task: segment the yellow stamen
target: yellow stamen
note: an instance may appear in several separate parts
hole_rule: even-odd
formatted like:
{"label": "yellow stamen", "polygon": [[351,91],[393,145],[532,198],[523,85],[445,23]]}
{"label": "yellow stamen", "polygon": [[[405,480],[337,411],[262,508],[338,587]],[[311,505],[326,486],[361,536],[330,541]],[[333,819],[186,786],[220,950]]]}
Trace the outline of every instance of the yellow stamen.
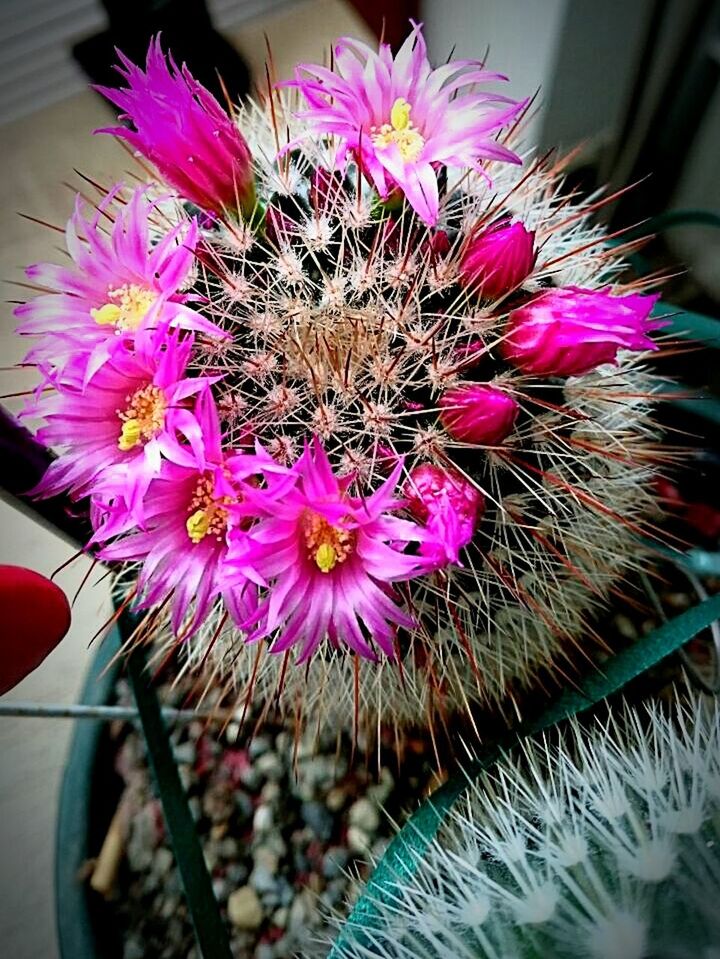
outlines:
{"label": "yellow stamen", "polygon": [[390,116],[390,123],[385,123],[379,128],[371,127],[371,137],[374,144],[380,147],[387,147],[392,143],[396,144],[403,160],[407,162],[412,162],[416,160],[425,144],[425,140],[421,133],[417,130],[410,119],[412,106],[405,98],[400,97],[395,100],[392,106]]}
{"label": "yellow stamen", "polygon": [[139,444],[152,438],[164,427],[167,399],[162,389],[151,384],[135,391],[132,395],[127,397],[128,405],[124,411],[118,411],[118,416],[122,423],[118,446],[121,451],[129,451]]}
{"label": "yellow stamen", "polygon": [[356,540],[356,535],[354,531],[332,526],[324,517],[311,511],[306,511],[302,519],[302,527],[309,556],[321,572],[326,574],[333,570],[335,566],[344,562],[354,551]]}
{"label": "yellow stamen", "polygon": [[139,443],[141,436],[141,425],[138,419],[132,418],[122,422],[121,433],[118,443],[118,446],[121,451],[128,451]]}
{"label": "yellow stamen", "polygon": [[403,98],[397,98],[393,104],[390,118],[392,127],[397,131],[401,131],[407,129],[410,125],[410,119],[411,107],[407,100]]}
{"label": "yellow stamen", "polygon": [[117,325],[121,318],[121,312],[120,307],[115,304],[107,303],[99,309],[91,309],[90,314],[97,324],[102,325]]}
{"label": "yellow stamen", "polygon": [[328,573],[334,568],[338,561],[338,554],[332,545],[327,542],[323,542],[316,550],[314,558],[317,566],[324,573]]}
{"label": "yellow stamen", "polygon": [[138,328],[149,310],[158,298],[156,293],[137,284],[126,284],[116,289],[108,290],[108,302],[99,308],[90,310],[91,317],[100,325],[114,325],[117,329],[133,331]]}
{"label": "yellow stamen", "polygon": [[190,540],[195,544],[199,543],[205,536],[208,532],[211,523],[212,515],[212,511],[200,509],[194,512],[186,521],[186,527]]}
{"label": "yellow stamen", "polygon": [[227,528],[228,512],[226,506],[232,502],[231,498],[226,496],[220,497],[215,496],[214,479],[210,476],[204,475],[199,478],[188,508],[190,514],[186,520],[186,527],[189,538],[193,544],[197,544],[207,536],[214,536],[218,542],[222,541]]}

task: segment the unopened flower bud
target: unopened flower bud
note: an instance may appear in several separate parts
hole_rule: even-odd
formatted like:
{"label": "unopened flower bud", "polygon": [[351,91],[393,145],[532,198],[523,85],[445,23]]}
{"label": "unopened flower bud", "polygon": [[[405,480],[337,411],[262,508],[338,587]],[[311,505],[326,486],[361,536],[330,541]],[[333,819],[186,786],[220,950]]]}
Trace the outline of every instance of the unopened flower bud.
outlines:
{"label": "unopened flower bud", "polygon": [[534,232],[528,231],[521,222],[512,223],[504,219],[499,223],[473,236],[462,255],[460,266],[460,281],[468,289],[485,299],[494,300],[515,289],[530,275],[535,265]]}
{"label": "unopened flower bud", "polygon": [[656,350],[657,346],[648,336],[649,332],[664,325],[663,321],[649,318],[658,295],[631,294],[623,296],[612,295],[607,292],[569,287],[565,289],[550,290],[510,314],[507,335],[501,346],[504,356],[524,372],[552,376],[582,375],[603,364],[616,362],[618,351],[622,349],[634,351]]}
{"label": "unopened flower bud", "polygon": [[485,445],[497,445],[503,441],[513,429],[519,408],[517,401],[506,392],[488,384],[465,383],[449,389],[441,396],[439,403],[442,410],[440,419],[448,434],[454,439],[464,442]]}
{"label": "unopened flower bud", "polygon": [[433,567],[438,568],[451,563],[459,564],[459,551],[470,542],[484,511],[484,499],[481,493],[459,473],[453,470],[447,470],[432,464],[422,464],[411,471],[403,492],[408,501],[408,509],[414,517],[424,524],[431,539],[420,543],[420,554],[428,558]]}
{"label": "unopened flower bud", "polygon": [[156,166],[160,174],[186,198],[204,211],[220,215],[230,213],[249,219],[254,212],[256,200],[253,161],[248,145],[236,125],[211,93],[195,79],[186,67],[178,68],[171,56],[165,57],[158,37],[150,42],[144,71],[121,54],[119,71],[129,86],[125,88],[97,87],[98,91],[121,110],[121,117],[129,121],[129,126],[104,128],[95,132],[110,133],[124,140]]}

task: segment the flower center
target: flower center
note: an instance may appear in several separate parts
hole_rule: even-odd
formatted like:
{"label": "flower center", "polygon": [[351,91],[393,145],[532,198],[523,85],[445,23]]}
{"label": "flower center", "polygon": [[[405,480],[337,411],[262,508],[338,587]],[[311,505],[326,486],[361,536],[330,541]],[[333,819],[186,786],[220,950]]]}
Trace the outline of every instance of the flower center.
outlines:
{"label": "flower center", "polygon": [[122,424],[118,444],[119,449],[124,452],[132,449],[140,443],[150,439],[163,429],[167,404],[167,399],[162,389],[153,385],[149,385],[136,391],[130,396],[126,398],[128,405],[126,409],[117,413]]}
{"label": "flower center", "polygon": [[380,147],[386,147],[393,143],[397,145],[402,159],[408,163],[416,160],[425,144],[425,140],[421,133],[416,129],[410,118],[412,108],[408,101],[401,97],[395,100],[391,109],[390,122],[382,125],[379,129],[375,127],[371,127],[371,137],[374,145]]}
{"label": "flower center", "polygon": [[90,310],[90,315],[98,325],[112,325],[121,330],[133,331],[138,328],[148,311],[156,301],[158,295],[154,292],[136,284],[126,284],[116,289],[108,291],[108,302],[99,308]]}
{"label": "flower center", "polygon": [[216,498],[214,492],[214,480],[208,476],[201,476],[198,481],[188,508],[189,515],[186,521],[186,527],[189,538],[193,544],[197,544],[208,535],[214,536],[217,541],[221,542],[227,529],[228,513],[226,506],[233,501],[227,496]]}
{"label": "flower center", "polygon": [[329,573],[336,565],[344,562],[354,551],[356,539],[355,531],[332,526],[326,519],[319,514],[311,511],[306,511],[302,520],[302,528],[309,557],[317,566],[322,573]]}

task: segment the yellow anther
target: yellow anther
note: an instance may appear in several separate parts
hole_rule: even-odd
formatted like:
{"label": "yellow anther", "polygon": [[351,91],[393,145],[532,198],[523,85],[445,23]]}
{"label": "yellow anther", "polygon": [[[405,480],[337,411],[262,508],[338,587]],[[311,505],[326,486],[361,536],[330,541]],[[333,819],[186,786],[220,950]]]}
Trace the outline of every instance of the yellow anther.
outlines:
{"label": "yellow anther", "polygon": [[91,317],[100,325],[114,325],[117,329],[134,331],[139,327],[146,315],[157,299],[157,294],[153,291],[136,284],[126,284],[118,288],[107,290],[108,302],[98,308],[89,310]]}
{"label": "yellow anther", "polygon": [[128,451],[135,447],[140,442],[142,431],[142,425],[138,419],[134,418],[126,419],[122,424],[121,433],[118,442],[118,446],[121,451]]}
{"label": "yellow anther", "polygon": [[407,129],[410,124],[410,120],[411,106],[406,99],[400,97],[395,100],[391,109],[391,114],[390,118],[392,127],[397,131],[401,131]]}
{"label": "yellow anther", "polygon": [[190,540],[195,544],[199,543],[205,536],[209,529],[212,517],[212,511],[208,511],[200,509],[189,516],[186,522],[186,527]]}
{"label": "yellow anther", "polygon": [[399,97],[393,103],[390,115],[390,123],[385,123],[378,127],[371,127],[371,138],[374,145],[381,148],[386,148],[392,144],[396,145],[402,160],[406,162],[416,162],[425,144],[425,140],[421,133],[414,125],[411,119],[412,106],[405,98]]}
{"label": "yellow anther", "polygon": [[227,505],[236,501],[227,496],[215,497],[214,480],[209,475],[201,475],[198,480],[192,497],[188,506],[189,515],[186,520],[186,528],[188,536],[193,544],[197,544],[207,536],[214,538],[218,543],[224,539],[227,530],[228,512]]}
{"label": "yellow anther", "polygon": [[111,303],[107,303],[98,309],[91,309],[90,314],[97,324],[102,325],[116,325],[120,321],[122,313],[120,307]]}
{"label": "yellow anther", "polygon": [[330,572],[335,566],[338,560],[338,554],[332,545],[328,543],[321,543],[317,549],[314,556],[315,562],[319,569],[324,573]]}
{"label": "yellow anther", "polygon": [[150,384],[137,390],[131,396],[127,397],[128,406],[124,411],[118,410],[117,414],[121,422],[121,429],[118,441],[118,446],[121,451],[129,451],[139,444],[150,440],[164,428],[167,399],[162,389]]}

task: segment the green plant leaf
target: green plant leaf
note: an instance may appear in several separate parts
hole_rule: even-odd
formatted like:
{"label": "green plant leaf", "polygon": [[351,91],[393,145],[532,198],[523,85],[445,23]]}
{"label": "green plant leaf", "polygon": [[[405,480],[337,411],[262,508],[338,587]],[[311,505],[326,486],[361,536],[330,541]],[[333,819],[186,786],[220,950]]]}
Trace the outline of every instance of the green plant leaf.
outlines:
{"label": "green plant leaf", "polygon": [[[148,756],[160,797],[167,826],[180,875],[201,956],[205,959],[232,959],[229,941],[213,890],[194,822],[180,778],[154,686],[148,674],[144,649],[136,646],[127,657],[127,668],[148,750]],[[127,637],[137,624],[133,616],[127,613],[119,619],[122,636]]]}

